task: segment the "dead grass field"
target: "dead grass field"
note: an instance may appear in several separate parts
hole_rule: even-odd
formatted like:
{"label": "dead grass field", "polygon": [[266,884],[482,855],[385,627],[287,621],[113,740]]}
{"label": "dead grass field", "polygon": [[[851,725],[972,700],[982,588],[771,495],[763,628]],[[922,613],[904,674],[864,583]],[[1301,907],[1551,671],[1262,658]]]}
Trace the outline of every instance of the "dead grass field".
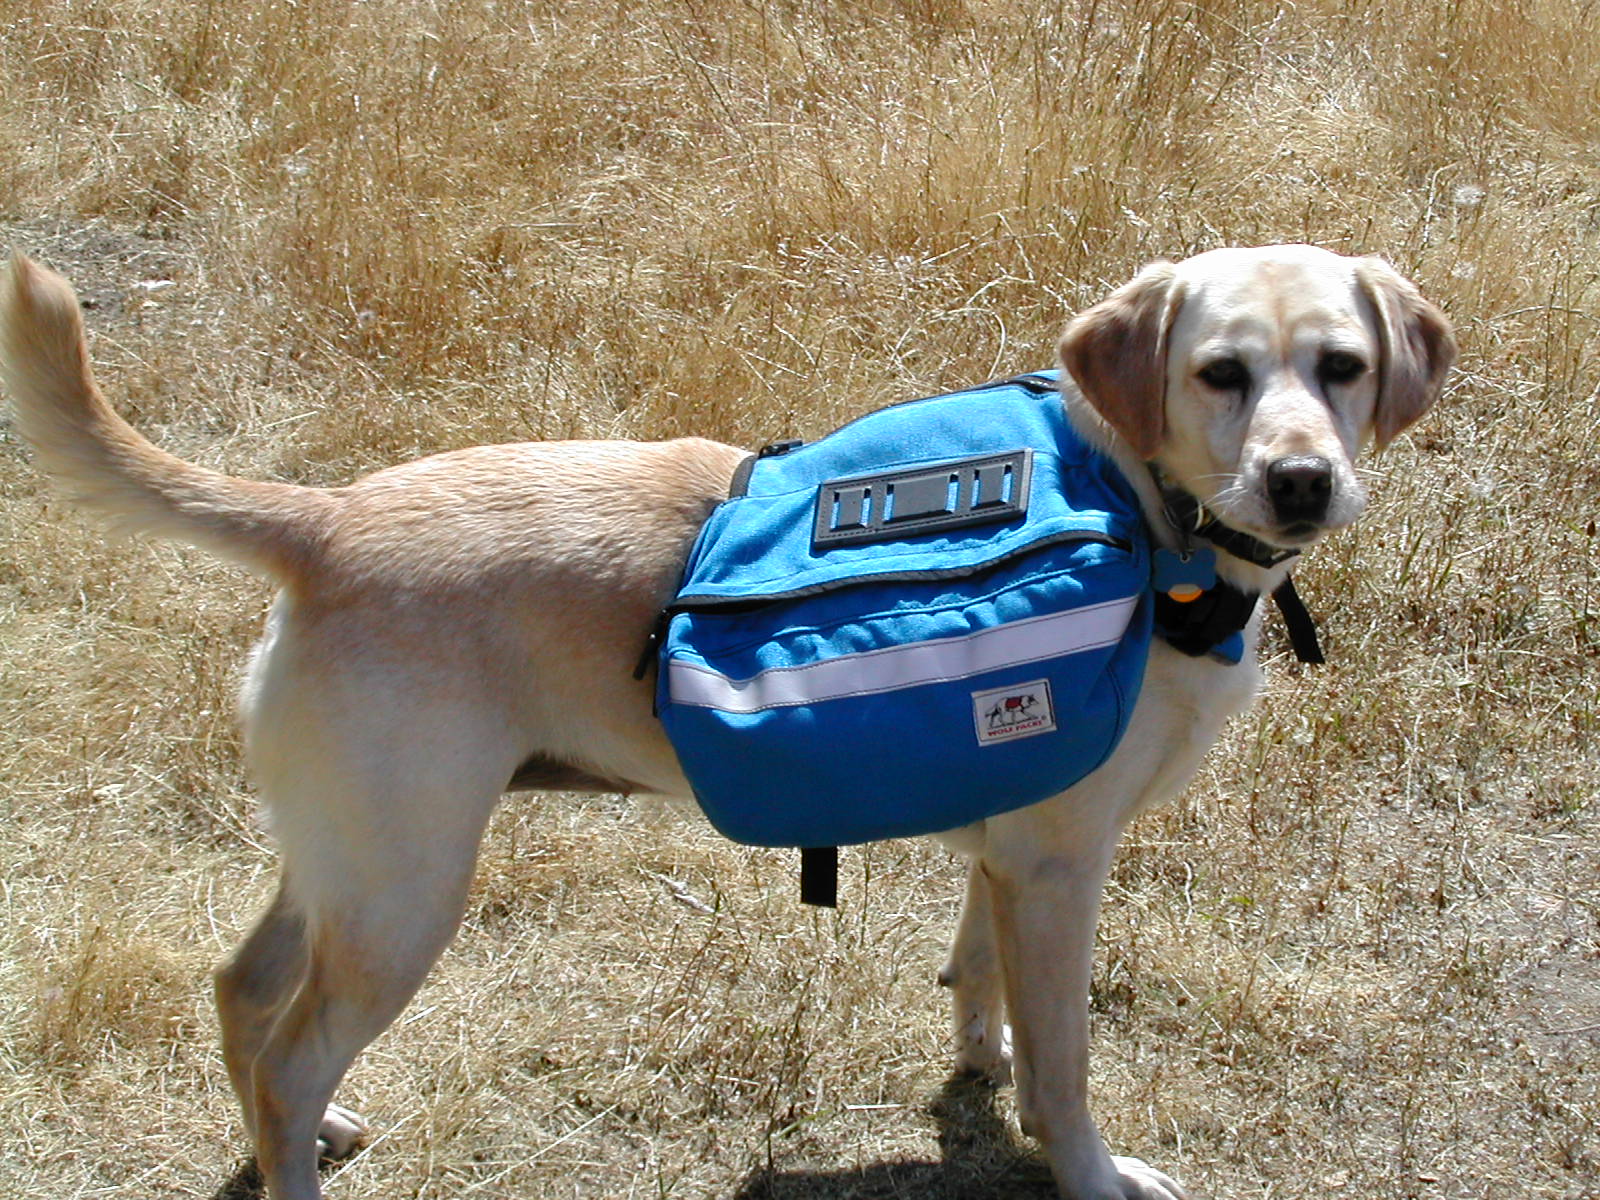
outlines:
{"label": "dead grass field", "polygon": [[[1454,315],[1464,351],[1444,405],[1380,461],[1371,518],[1313,555],[1299,575],[1331,654],[1325,669],[1292,666],[1277,632],[1267,702],[1235,725],[1187,797],[1134,828],[1109,893],[1093,996],[1095,1109],[1114,1148],[1155,1161],[1205,1198],[1600,1198],[1600,591],[1596,579],[1600,462],[1600,9],[1563,0],[843,0],[536,3],[519,0],[4,0],[0,25],[0,235],[67,273],[84,292],[103,381],[122,410],[169,449],[240,473],[322,483],[429,450],[532,437],[701,433],[749,444],[812,433],[884,402],[1048,364],[1058,325],[1148,259],[1228,244],[1297,239],[1388,256]],[[407,1014],[356,1066],[341,1095],[377,1122],[376,1143],[327,1182],[331,1197],[1044,1198],[1049,1177],[1015,1129],[1010,1096],[949,1079],[945,1001],[932,980],[957,909],[959,864],[930,845],[892,842],[846,853],[836,915],[798,906],[792,857],[723,844],[700,824],[612,798],[509,802],[493,823],[463,934]],[[181,548],[115,543],[51,497],[0,416],[0,1195],[33,1198],[251,1196],[241,1131],[216,1048],[207,975],[267,896],[273,857],[241,774],[230,714],[236,669],[268,599],[258,583]]]}

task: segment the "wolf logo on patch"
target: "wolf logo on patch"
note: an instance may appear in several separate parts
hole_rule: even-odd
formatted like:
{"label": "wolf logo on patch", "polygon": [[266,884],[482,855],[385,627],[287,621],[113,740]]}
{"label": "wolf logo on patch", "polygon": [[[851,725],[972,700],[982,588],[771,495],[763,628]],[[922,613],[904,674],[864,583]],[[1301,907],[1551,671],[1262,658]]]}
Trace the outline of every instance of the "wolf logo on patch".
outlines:
{"label": "wolf logo on patch", "polygon": [[980,745],[989,745],[1052,731],[1057,728],[1048,680],[1040,680],[972,693],[976,735]]}

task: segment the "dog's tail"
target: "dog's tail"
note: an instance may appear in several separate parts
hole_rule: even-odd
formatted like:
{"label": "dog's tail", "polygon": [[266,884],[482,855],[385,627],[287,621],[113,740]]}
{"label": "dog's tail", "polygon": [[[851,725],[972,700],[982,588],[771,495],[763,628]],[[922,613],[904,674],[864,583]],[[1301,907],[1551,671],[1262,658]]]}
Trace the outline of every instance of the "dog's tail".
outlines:
{"label": "dog's tail", "polygon": [[146,533],[193,543],[283,582],[291,581],[320,545],[333,504],[332,495],[317,489],[241,480],[186,462],[152,445],[109,407],[94,382],[77,298],[69,283],[16,252],[8,270],[0,269],[0,376],[13,401],[18,431],[34,450],[41,468],[78,502],[108,518],[118,531]]}

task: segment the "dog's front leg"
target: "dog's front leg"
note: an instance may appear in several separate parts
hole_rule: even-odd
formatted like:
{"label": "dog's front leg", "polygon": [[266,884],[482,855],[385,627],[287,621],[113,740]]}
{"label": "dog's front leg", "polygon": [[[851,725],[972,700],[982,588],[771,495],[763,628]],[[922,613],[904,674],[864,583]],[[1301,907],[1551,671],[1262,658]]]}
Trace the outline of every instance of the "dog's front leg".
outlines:
{"label": "dog's front leg", "polygon": [[1011,1080],[1011,1064],[1007,1041],[1001,976],[988,877],[979,859],[969,863],[965,897],[958,927],[948,960],[938,973],[939,985],[951,989],[954,1034],[956,1046],[955,1066],[959,1072],[983,1076],[1000,1085]]}
{"label": "dog's front leg", "polygon": [[988,883],[1007,1006],[1012,1020],[1019,1111],[1024,1131],[1041,1141],[1058,1187],[1066,1200],[1183,1200],[1184,1192],[1172,1180],[1138,1160],[1110,1156],[1088,1111],[1088,999],[1095,929],[1102,888],[1120,830],[1119,814],[1087,797],[1072,794],[990,821],[980,867]]}

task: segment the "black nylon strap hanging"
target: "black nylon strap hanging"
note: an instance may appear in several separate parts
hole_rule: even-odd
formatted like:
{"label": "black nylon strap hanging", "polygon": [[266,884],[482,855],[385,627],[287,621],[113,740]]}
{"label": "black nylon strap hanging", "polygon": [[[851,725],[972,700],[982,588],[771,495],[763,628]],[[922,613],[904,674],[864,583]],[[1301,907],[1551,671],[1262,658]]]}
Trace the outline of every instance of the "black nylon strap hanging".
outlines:
{"label": "black nylon strap hanging", "polygon": [[821,907],[837,908],[838,847],[806,847],[801,849],[801,901],[805,904]]}
{"label": "black nylon strap hanging", "polygon": [[1295,588],[1291,577],[1286,577],[1272,595],[1284,620],[1292,646],[1299,661],[1310,664],[1323,664],[1325,660],[1319,641],[1315,623]]}

